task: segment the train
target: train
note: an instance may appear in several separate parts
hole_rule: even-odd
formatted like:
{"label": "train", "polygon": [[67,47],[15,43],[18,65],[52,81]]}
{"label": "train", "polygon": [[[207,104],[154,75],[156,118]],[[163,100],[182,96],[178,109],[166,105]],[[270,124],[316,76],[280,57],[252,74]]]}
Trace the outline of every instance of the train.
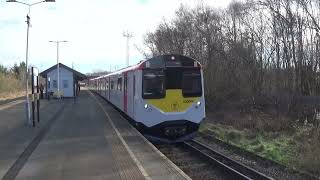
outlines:
{"label": "train", "polygon": [[205,105],[204,88],[203,71],[202,66],[199,61],[187,56],[172,54],[158,56],[138,62],[138,64],[124,68],[108,74],[94,78],[89,80],[89,89],[100,95],[106,100],[127,116],[129,120],[144,136],[153,141],[169,142],[182,142],[193,138],[196,134],[199,128],[200,124],[205,118]]}

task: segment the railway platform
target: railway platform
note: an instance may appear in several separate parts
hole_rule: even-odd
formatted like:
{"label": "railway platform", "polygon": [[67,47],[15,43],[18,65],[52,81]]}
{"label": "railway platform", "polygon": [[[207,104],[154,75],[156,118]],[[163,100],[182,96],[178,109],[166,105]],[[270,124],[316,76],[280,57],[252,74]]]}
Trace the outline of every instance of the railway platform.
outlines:
{"label": "railway platform", "polygon": [[2,179],[26,148],[41,130],[48,121],[52,118],[52,114],[56,114],[59,107],[59,103],[54,101],[50,102],[45,101],[41,101],[40,112],[41,110],[40,117],[41,122],[37,124],[35,128],[26,125],[25,112],[25,107],[24,100],[19,99],[14,101],[0,104],[0,179]]}
{"label": "railway platform", "polygon": [[[82,90],[79,97],[75,101],[71,99],[53,100],[43,105],[43,111],[47,111],[42,119],[44,119],[37,128],[30,133],[30,128],[23,127],[20,122],[20,130],[17,125],[4,133],[0,130],[0,179],[70,179],[170,179],[190,179],[186,174],[177,167],[161,153],[135,129],[110,105],[98,96],[87,90]],[[14,109],[23,109],[23,103],[16,105],[17,107],[0,112],[1,119],[1,124],[9,124],[2,121],[23,121],[23,112],[18,111],[14,113]],[[0,129],[6,127],[0,124]],[[14,114],[17,117],[10,117]]]}

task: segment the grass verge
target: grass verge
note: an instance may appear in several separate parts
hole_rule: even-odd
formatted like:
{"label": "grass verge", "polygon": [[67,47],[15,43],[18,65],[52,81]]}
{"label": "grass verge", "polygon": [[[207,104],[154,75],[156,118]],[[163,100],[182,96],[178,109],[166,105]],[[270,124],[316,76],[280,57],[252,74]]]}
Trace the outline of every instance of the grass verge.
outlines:
{"label": "grass verge", "polygon": [[18,79],[16,78],[12,75],[8,75],[1,73],[0,74],[0,100],[4,100],[11,99],[18,97],[23,96],[22,86],[22,82]]}
{"label": "grass verge", "polygon": [[296,127],[294,132],[287,133],[281,132],[268,132],[245,129],[238,130],[231,126],[208,122],[204,122],[200,127],[200,132],[206,133],[208,131],[213,134],[218,138],[228,143],[244,149],[248,151],[256,154],[265,158],[267,158],[294,169],[308,172],[319,176],[320,172],[320,142],[317,138],[317,134],[313,131],[316,128],[308,126],[297,128]]}

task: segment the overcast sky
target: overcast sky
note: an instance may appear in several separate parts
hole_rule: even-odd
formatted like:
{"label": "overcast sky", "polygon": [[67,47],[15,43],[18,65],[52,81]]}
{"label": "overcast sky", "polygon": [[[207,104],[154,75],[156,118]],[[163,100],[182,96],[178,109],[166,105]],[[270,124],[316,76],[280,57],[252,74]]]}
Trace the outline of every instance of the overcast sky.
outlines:
{"label": "overcast sky", "polygon": [[[124,67],[126,58],[126,40],[123,36],[123,32],[127,30],[132,33],[134,37],[130,40],[130,64],[135,64],[144,58],[134,47],[135,43],[138,47],[143,47],[143,35],[147,32],[153,31],[163,19],[169,20],[174,17],[175,10],[182,4],[188,5],[190,7],[196,6],[199,0],[56,0],[56,3],[43,3],[31,7],[31,23],[29,45],[29,63],[36,66],[42,71],[56,63],[56,45],[47,41],[53,40],[66,40],[70,42],[60,44],[60,51],[59,56],[60,62],[71,67],[73,62],[75,69],[84,73],[100,70],[106,70]],[[17,3],[9,3],[4,0],[0,0],[0,64],[8,66],[25,61],[26,37],[26,15],[28,11],[28,7]],[[225,8],[231,0],[202,0],[209,5],[218,8]],[[37,2],[37,0],[19,0],[26,3],[32,3]]]}

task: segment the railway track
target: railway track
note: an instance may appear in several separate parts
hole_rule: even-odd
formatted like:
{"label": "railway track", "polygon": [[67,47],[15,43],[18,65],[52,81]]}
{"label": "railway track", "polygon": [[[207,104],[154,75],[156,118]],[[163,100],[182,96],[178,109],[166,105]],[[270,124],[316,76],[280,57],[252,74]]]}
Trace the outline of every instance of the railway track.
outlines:
{"label": "railway track", "polygon": [[263,173],[270,177],[277,179],[290,180],[294,179],[299,180],[320,180],[320,178],[307,172],[292,169],[285,166],[269,159],[260,156],[233,145],[227,143],[217,138],[213,135],[208,132],[206,133],[199,133],[199,136],[195,139],[200,141],[221,153],[228,156],[228,157],[256,170],[257,172]]}
{"label": "railway track", "polygon": [[158,149],[163,153],[172,161],[177,165],[193,179],[242,179],[246,180],[253,179],[269,180],[274,179],[249,167],[233,160],[216,151],[205,145],[195,140],[177,144],[155,144]]}
{"label": "railway track", "polygon": [[191,149],[195,152],[201,154],[201,155],[206,157],[210,161],[215,164],[219,165],[219,166],[222,170],[231,174],[237,179],[244,179],[248,180],[251,179],[270,180],[274,178],[268,177],[268,176],[253,169],[245,165],[233,160],[222,154],[212,149],[206,145],[201,143],[201,142],[194,140],[190,140],[192,141],[185,142],[184,145]]}

